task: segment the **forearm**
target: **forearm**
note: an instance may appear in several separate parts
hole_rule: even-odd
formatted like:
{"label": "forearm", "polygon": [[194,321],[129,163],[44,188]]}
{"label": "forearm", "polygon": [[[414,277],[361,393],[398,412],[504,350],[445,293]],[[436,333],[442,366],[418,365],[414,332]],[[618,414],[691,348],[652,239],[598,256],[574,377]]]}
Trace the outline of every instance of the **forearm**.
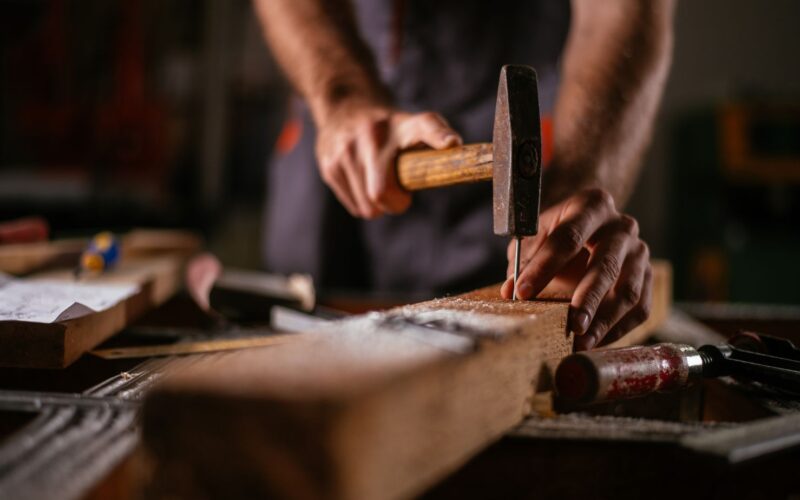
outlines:
{"label": "forearm", "polygon": [[554,112],[554,148],[552,168],[548,169],[544,189],[545,205],[552,205],[584,187],[602,187],[613,195],[618,206],[625,205],[638,175],[642,155],[650,139],[654,120],[670,64],[672,44],[673,0],[603,0],[574,0],[572,24],[563,62],[562,81]]}
{"label": "forearm", "polygon": [[380,106],[389,104],[389,94],[379,79],[370,51],[359,35],[352,6],[348,0],[254,0],[266,39],[279,63],[295,88],[307,101],[317,124],[324,123],[344,105]]}

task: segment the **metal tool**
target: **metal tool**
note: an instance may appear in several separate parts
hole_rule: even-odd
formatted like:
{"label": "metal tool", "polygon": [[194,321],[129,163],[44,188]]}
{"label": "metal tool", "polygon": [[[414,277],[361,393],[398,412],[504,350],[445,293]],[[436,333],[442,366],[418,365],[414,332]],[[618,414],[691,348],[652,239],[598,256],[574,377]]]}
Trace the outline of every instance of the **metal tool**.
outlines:
{"label": "metal tool", "polygon": [[576,353],[563,359],[556,372],[556,389],[558,397],[572,403],[585,404],[643,396],[651,393],[678,389],[688,385],[703,377],[729,376],[759,382],[800,397],[800,351],[788,340],[749,333],[732,338],[728,344],[706,345],[696,349],[688,345],[663,343],[645,347],[640,346]]}
{"label": "metal tool", "polygon": [[158,380],[168,367],[188,365],[191,361],[185,358],[150,360],[112,377],[80,394],[1,390],[0,395],[0,409],[32,414],[32,419],[22,427],[6,436],[0,444],[0,498],[28,499],[57,498],[69,500],[83,498],[136,448],[139,437],[137,414],[143,392]]}
{"label": "metal tool", "polygon": [[541,184],[541,135],[536,72],[530,66],[506,65],[501,70],[497,96],[492,143],[473,144],[441,151],[414,151],[401,154],[398,160],[397,171],[400,185],[411,191],[493,179],[493,218],[495,235],[516,237],[514,285],[515,290],[519,271],[519,253],[522,237],[537,234],[540,206]]}

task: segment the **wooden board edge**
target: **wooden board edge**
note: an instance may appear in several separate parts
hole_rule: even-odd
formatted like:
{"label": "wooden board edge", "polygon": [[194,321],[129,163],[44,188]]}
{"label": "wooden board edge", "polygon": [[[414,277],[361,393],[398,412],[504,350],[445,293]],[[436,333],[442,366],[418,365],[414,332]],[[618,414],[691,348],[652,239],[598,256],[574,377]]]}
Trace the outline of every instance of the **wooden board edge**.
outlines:
{"label": "wooden board edge", "polygon": [[[59,368],[65,366],[65,340],[66,326],[58,323],[49,324],[11,321],[7,321],[0,330],[0,368]],[[25,344],[18,342],[19,336],[24,336],[26,340]],[[35,363],[32,358],[37,358]]]}
{"label": "wooden board edge", "polygon": [[[66,368],[88,351],[120,331],[140,316],[169,299],[182,285],[182,278],[185,259],[177,256],[161,256],[140,261],[153,263],[153,267],[139,281],[140,291],[108,309],[72,319],[48,324],[40,323],[6,322],[0,330],[0,367],[48,369]],[[19,342],[20,335],[24,336],[25,342]]]}
{"label": "wooden board edge", "polygon": [[88,239],[81,238],[41,242],[23,243],[0,245],[0,272],[8,273],[14,275],[23,275],[54,264],[71,260],[75,263],[88,243]]}

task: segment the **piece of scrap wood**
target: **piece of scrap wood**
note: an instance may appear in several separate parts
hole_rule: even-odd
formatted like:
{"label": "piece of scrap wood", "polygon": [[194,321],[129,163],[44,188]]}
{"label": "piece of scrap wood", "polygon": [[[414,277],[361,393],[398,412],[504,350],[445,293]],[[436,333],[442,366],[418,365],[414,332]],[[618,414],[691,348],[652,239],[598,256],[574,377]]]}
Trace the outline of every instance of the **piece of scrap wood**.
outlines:
{"label": "piece of scrap wood", "polygon": [[[61,368],[69,365],[84,353],[127,326],[140,315],[168,300],[182,285],[183,257],[164,256],[123,261],[117,269],[95,276],[81,277],[81,282],[130,284],[138,286],[138,292],[106,309],[51,323],[37,323],[21,321],[0,321],[0,366],[34,368]],[[32,282],[41,279],[50,283],[60,280],[73,284],[76,278],[71,268],[38,274],[26,279]]]}

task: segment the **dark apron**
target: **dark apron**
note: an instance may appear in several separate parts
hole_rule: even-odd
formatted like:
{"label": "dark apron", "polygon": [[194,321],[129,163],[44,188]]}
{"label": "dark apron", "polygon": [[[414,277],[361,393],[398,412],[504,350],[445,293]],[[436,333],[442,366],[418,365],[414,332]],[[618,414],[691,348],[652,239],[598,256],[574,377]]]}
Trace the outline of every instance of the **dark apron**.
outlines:
{"label": "dark apron", "polygon": [[[270,167],[263,248],[266,268],[277,273],[310,273],[320,289],[354,289],[398,293],[433,294],[454,293],[505,279],[507,240],[492,234],[491,183],[442,188],[413,194],[412,206],[405,214],[366,221],[351,218],[320,179],[314,155],[315,130],[306,107],[298,105],[296,115],[302,126],[300,138],[291,150],[275,157]],[[568,30],[569,8],[567,0],[355,0],[361,33],[375,55],[382,78],[392,90],[399,108],[411,111],[433,110],[442,114],[467,142],[491,142],[497,82],[501,65],[510,63],[527,64],[537,69],[542,115],[551,114],[558,81],[558,64]]]}

